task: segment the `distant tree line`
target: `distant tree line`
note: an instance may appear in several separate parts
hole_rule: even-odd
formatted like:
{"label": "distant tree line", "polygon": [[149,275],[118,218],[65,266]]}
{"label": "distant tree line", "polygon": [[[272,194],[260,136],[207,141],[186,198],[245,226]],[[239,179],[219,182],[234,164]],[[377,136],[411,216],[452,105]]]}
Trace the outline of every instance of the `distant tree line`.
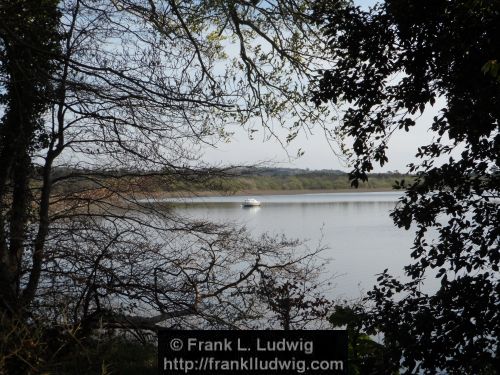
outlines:
{"label": "distant tree line", "polygon": [[[233,170],[223,172],[219,171],[212,176],[208,172],[204,177],[198,176],[192,179],[168,174],[144,172],[140,173],[123,170],[106,173],[102,175],[98,172],[83,171],[81,178],[71,178],[67,182],[59,184],[56,191],[60,193],[65,192],[75,193],[89,190],[98,189],[106,182],[115,178],[125,188],[127,184],[136,187],[135,191],[154,192],[219,192],[227,194],[249,191],[333,190],[346,189],[352,188],[348,173],[336,170],[312,170],[277,168],[255,168],[257,169]],[[372,173],[369,180],[360,183],[359,188],[388,190],[403,179],[410,181],[413,177],[395,171],[384,173]],[[76,170],[56,169],[54,175],[62,178],[67,174],[77,175],[80,171]]]}

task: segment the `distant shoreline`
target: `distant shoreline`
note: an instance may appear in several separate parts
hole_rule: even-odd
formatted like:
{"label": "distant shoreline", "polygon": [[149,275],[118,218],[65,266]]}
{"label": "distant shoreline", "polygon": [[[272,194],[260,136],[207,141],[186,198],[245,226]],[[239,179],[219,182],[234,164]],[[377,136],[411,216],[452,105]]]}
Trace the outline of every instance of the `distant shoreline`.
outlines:
{"label": "distant shoreline", "polygon": [[143,194],[146,196],[153,197],[158,199],[165,198],[184,197],[182,198],[197,197],[230,196],[252,196],[275,195],[289,195],[312,194],[337,193],[349,193],[380,192],[387,192],[396,191],[398,190],[387,188],[359,188],[357,189],[309,189],[287,190],[243,190],[234,192],[214,191],[203,191],[191,192],[187,191],[169,192],[153,192]]}

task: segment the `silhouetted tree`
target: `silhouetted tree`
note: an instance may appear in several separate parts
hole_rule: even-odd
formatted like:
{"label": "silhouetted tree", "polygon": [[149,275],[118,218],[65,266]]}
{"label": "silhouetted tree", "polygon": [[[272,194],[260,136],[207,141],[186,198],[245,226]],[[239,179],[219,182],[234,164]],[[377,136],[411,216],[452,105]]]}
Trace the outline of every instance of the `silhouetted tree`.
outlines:
{"label": "silhouetted tree", "polygon": [[[222,327],[244,326],[254,311],[248,289],[258,283],[258,269],[281,266],[296,275],[302,261],[311,255],[292,253],[297,242],[267,237],[254,239],[241,228],[182,217],[165,205],[153,204],[155,196],[147,194],[150,177],[159,178],[165,186],[180,181],[202,181],[224,174],[224,168],[208,166],[199,158],[202,145],[214,146],[231,138],[231,126],[242,126],[274,136],[275,126],[284,126],[289,132],[288,141],[294,138],[301,126],[308,126],[321,118],[313,106],[302,101],[312,73],[324,56],[316,26],[310,23],[310,1],[230,1],[62,0],[17,0],[0,2],[0,166],[0,315],[18,316],[27,324],[67,325],[87,338],[95,327],[156,330],[159,325],[174,324]],[[83,188],[61,189],[74,183]]]}
{"label": "silhouetted tree", "polygon": [[318,326],[327,316],[333,305],[333,301],[326,299],[323,294],[322,282],[318,282],[317,275],[307,273],[318,269],[314,267],[301,274],[298,274],[296,278],[291,278],[286,275],[280,275],[279,272],[262,272],[256,292],[259,297],[273,314],[273,316],[267,318],[272,322],[276,322],[283,330],[298,329],[304,329],[311,327]]}
{"label": "silhouetted tree", "polygon": [[[352,140],[353,159],[352,184],[364,179],[375,163],[382,165],[387,161],[386,148],[391,135],[415,126],[415,120],[426,108],[444,103],[429,126],[435,137],[431,144],[420,146],[416,156],[421,160],[409,166],[410,171],[418,176],[414,183],[397,182],[396,186],[407,190],[392,214],[396,226],[417,231],[411,254],[414,261],[404,269],[412,281],[402,282],[383,271],[368,298],[376,304],[366,324],[384,333],[385,343],[391,350],[393,363],[403,366],[405,372],[434,374],[440,369],[456,374],[495,373],[500,367],[499,230],[500,226],[499,193],[500,137],[500,83],[498,79],[497,61],[500,55],[500,1],[386,0],[367,10],[340,2],[318,3],[317,16],[336,62],[335,69],[324,71],[313,100],[319,105],[326,102],[346,103],[339,132],[348,140]],[[442,283],[435,294],[427,294],[420,288],[424,279],[435,275]]]}
{"label": "silhouetted tree", "polygon": [[[48,138],[43,117],[50,107],[55,95],[52,77],[56,70],[56,61],[51,57],[59,52],[60,35],[58,30],[60,14],[58,10],[56,1],[43,1],[38,4],[30,1],[2,2],[0,9],[0,47],[1,55],[0,76],[2,80],[0,102],[2,113],[0,132],[0,273],[1,312],[13,312],[17,310],[19,300],[26,296],[20,296],[21,260],[24,254],[24,240],[28,220],[33,209],[30,205],[31,200],[30,177],[32,169],[32,155],[37,150],[47,147]],[[40,243],[34,240],[33,263],[38,261]],[[46,231],[46,222],[42,219],[40,223],[41,232]]]}

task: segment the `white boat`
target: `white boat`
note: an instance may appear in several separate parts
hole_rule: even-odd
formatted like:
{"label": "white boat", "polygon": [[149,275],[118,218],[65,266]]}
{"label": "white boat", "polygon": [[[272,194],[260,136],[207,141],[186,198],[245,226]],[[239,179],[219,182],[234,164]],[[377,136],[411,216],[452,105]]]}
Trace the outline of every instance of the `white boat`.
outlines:
{"label": "white boat", "polygon": [[253,198],[248,198],[250,199],[245,199],[242,205],[244,207],[253,207],[260,206],[261,204],[261,202]]}

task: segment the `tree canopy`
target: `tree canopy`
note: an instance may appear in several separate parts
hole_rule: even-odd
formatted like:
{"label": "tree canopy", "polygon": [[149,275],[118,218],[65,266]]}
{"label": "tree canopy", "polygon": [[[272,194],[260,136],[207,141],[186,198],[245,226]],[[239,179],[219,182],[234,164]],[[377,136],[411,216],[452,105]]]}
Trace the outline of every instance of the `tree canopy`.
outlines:
{"label": "tree canopy", "polygon": [[[401,364],[409,374],[423,371],[433,375],[439,368],[452,373],[494,373],[499,367],[500,307],[499,252],[500,120],[500,84],[495,67],[500,56],[500,1],[386,0],[367,10],[340,2],[323,2],[317,6],[317,16],[335,62],[335,68],[322,72],[319,89],[314,93],[314,101],[319,105],[324,102],[347,103],[339,131],[353,146],[353,169],[351,176],[353,184],[366,179],[366,173],[373,169],[375,163],[385,165],[387,142],[393,134],[415,126],[417,117],[427,109],[445,102],[428,127],[435,135],[433,143],[419,146],[416,157],[420,160],[409,166],[409,171],[417,176],[416,182],[399,181],[396,186],[407,190],[392,214],[396,226],[417,230],[411,254],[414,262],[405,268],[408,282],[393,278],[385,271],[380,275],[378,285],[368,294],[374,305],[368,325],[384,333],[386,343],[392,350],[392,360],[396,369]],[[442,283],[435,294],[425,293],[421,287],[426,277],[438,277]]]}

